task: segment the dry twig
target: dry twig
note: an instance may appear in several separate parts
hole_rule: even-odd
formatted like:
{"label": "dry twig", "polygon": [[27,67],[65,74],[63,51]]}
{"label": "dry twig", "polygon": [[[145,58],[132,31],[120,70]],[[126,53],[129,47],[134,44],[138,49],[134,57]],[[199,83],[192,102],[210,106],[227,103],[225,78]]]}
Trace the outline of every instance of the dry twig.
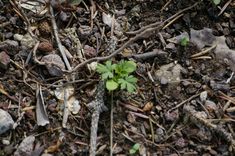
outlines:
{"label": "dry twig", "polygon": [[98,124],[100,113],[108,109],[106,107],[104,104],[103,95],[104,97],[104,82],[102,81],[100,81],[97,87],[97,93],[94,100],[87,105],[90,110],[92,113],[91,131],[90,136],[90,148],[89,152],[90,156],[94,156],[96,155],[96,151],[97,137]]}
{"label": "dry twig", "polygon": [[56,24],[54,13],[52,6],[50,4],[49,11],[50,9],[51,19],[52,25],[54,34],[58,47],[63,59],[68,70],[71,71],[71,69],[72,69],[67,57],[64,51],[64,49],[59,38],[57,25]]}

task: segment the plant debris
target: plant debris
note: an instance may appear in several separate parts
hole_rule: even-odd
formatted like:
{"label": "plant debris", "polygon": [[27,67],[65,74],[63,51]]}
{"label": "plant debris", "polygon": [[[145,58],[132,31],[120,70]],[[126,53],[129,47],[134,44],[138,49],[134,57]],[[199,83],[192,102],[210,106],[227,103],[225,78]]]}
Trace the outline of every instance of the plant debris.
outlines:
{"label": "plant debris", "polygon": [[[161,1],[138,0],[126,1],[75,0],[69,1],[52,1],[12,0],[6,1],[0,0],[0,127],[0,155],[34,155],[38,156],[61,155],[166,155],[174,156],[179,155],[234,155],[235,149],[235,106],[235,80],[234,76],[235,68],[235,22],[234,1],[215,1],[211,0],[197,1],[192,0],[184,1],[177,0]],[[104,62],[112,62],[111,66],[106,67]]]}

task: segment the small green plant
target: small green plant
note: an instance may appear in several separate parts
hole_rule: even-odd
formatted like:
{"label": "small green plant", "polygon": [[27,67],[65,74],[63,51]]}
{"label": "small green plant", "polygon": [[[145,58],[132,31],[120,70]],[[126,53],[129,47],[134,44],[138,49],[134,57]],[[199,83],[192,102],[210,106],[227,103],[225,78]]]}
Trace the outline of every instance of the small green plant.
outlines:
{"label": "small green plant", "polygon": [[110,91],[112,91],[118,89],[120,86],[120,89],[125,90],[125,89],[129,92],[131,93],[135,91],[136,90],[136,86],[137,78],[136,79],[133,75],[129,75],[136,70],[136,63],[132,61],[127,61],[121,60],[120,62],[116,64],[112,64],[112,62],[110,61],[106,61],[105,64],[98,64],[96,69],[98,73],[100,73],[102,78],[106,83],[106,88]]}
{"label": "small green plant", "polygon": [[189,38],[187,37],[183,37],[180,41],[180,45],[185,47],[186,46],[189,44]]}
{"label": "small green plant", "polygon": [[221,0],[212,0],[212,2],[216,5],[220,4]]}
{"label": "small green plant", "polygon": [[135,143],[129,151],[130,154],[134,154],[139,150],[140,146],[139,142],[138,144],[137,142],[136,145]]}

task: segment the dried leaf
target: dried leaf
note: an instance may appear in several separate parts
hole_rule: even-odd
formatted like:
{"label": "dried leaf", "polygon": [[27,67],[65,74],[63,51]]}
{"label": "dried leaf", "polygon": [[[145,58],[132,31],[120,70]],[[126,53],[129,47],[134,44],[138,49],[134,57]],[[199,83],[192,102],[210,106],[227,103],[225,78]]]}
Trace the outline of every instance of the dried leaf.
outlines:
{"label": "dried leaf", "polygon": [[104,23],[110,27],[112,27],[112,18],[113,20],[112,16],[103,12],[102,15],[102,19]]}
{"label": "dried leaf", "polygon": [[46,126],[44,125],[49,124],[49,121],[47,113],[45,107],[44,100],[41,89],[41,86],[39,86],[36,92],[36,100],[37,98],[36,106],[36,110],[37,124],[40,126]]}
{"label": "dried leaf", "polygon": [[144,107],[143,110],[145,112],[150,111],[152,108],[153,107],[153,103],[151,102],[147,102]]}
{"label": "dried leaf", "polygon": [[49,146],[46,150],[47,153],[53,153],[59,151],[59,147],[61,144],[62,143],[60,139],[58,139],[55,145],[53,145]]}

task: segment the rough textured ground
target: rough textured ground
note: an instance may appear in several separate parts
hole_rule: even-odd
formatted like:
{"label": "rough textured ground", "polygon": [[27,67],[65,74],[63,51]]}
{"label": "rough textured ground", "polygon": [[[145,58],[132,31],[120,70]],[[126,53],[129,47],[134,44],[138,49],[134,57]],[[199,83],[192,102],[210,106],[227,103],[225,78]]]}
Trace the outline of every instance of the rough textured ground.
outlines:
{"label": "rough textured ground", "polygon": [[[225,156],[234,155],[235,151],[235,106],[235,80],[233,75],[235,71],[235,3],[231,1],[222,1],[217,7],[209,0],[200,1],[192,0],[185,1],[179,0],[167,0],[153,1],[149,0],[117,1],[108,0],[102,1],[84,1],[77,5],[71,2],[53,1],[48,3],[33,1],[26,6],[25,2],[0,0],[0,109],[9,113],[14,122],[1,121],[4,116],[0,116],[0,127],[2,131],[7,127],[6,132],[0,134],[0,155],[89,155],[89,147],[92,111],[86,106],[96,97],[97,85],[100,80],[99,74],[93,70],[91,64],[85,64],[76,68],[76,66],[89,59],[111,55],[116,50],[121,47],[136,35],[142,34],[137,40],[125,47],[110,60],[117,62],[122,59],[136,61],[137,69],[134,74],[138,78],[137,91],[131,94],[121,90],[114,92],[113,125],[110,125],[110,93],[106,92],[104,96],[104,102],[108,109],[100,114],[97,137],[97,155],[109,155],[110,149],[110,127],[113,127],[113,155],[128,155],[134,144],[141,144],[134,155],[168,155],[172,156],[181,155]],[[64,108],[65,98],[69,106],[73,106],[66,123],[64,119]],[[60,53],[61,44],[68,51],[65,57],[69,60],[69,66]],[[53,23],[52,14],[49,10],[50,4],[54,10],[55,22]],[[175,14],[190,6],[195,6],[183,12],[172,18]],[[42,12],[34,12],[32,5],[37,7]],[[141,33],[143,29],[147,30],[154,29],[146,33]],[[55,24],[59,32],[55,34]],[[150,24],[160,21],[154,25]],[[186,39],[190,40],[182,43]]]}

